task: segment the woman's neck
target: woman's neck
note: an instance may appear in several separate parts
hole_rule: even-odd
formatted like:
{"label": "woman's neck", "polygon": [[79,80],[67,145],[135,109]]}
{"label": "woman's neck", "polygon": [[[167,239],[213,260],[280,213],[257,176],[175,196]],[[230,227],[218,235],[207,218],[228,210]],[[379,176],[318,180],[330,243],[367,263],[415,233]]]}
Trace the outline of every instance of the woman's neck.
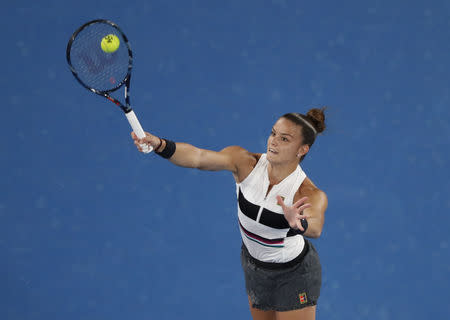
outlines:
{"label": "woman's neck", "polygon": [[271,185],[274,185],[279,183],[297,169],[298,163],[294,163],[288,164],[278,165],[269,163],[268,166],[268,171],[269,181]]}

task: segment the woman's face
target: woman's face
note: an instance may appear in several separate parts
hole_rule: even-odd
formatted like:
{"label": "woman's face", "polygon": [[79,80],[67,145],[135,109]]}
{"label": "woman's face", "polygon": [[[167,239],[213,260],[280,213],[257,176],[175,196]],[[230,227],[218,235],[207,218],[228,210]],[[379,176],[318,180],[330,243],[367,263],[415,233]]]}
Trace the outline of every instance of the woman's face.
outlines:
{"label": "woman's face", "polygon": [[303,138],[301,134],[302,130],[300,126],[285,118],[280,118],[274,125],[273,127],[267,143],[267,158],[271,163],[278,164],[297,162],[298,164],[300,157],[308,151],[307,145],[302,146]]}

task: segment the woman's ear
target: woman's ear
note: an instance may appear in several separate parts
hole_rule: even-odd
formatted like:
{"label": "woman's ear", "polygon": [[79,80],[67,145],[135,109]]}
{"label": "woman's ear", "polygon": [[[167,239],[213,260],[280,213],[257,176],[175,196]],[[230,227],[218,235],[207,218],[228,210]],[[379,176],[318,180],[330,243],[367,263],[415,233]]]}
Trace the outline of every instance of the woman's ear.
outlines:
{"label": "woman's ear", "polygon": [[301,157],[309,152],[309,145],[305,144],[303,145],[298,149],[297,156],[298,158],[302,158]]}

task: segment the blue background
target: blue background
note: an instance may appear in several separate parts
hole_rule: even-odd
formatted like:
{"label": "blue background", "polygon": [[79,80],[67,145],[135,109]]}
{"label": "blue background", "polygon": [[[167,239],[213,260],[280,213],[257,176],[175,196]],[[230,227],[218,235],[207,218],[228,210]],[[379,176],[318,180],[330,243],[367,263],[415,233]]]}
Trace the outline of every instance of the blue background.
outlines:
{"label": "blue background", "polygon": [[0,227],[0,319],[95,319],[250,319],[239,258],[240,238],[237,224],[234,182],[229,172],[214,173],[178,168],[158,157],[138,153],[129,136],[130,128],[122,112],[109,102],[83,89],[72,76],[64,59],[68,38],[82,23],[97,18],[108,18],[119,24],[130,39],[135,56],[132,85],[132,104],[146,131],[213,150],[236,144],[255,152],[264,152],[269,130],[278,117],[287,112],[306,112],[310,107],[327,105],[327,129],[301,165],[314,182],[328,194],[329,204],[322,238],[313,241],[319,252],[323,266],[323,283],[317,319],[446,319],[450,316],[448,287],[450,278],[449,230],[450,96],[450,1],[294,1],[286,0],[206,1],[28,1],[1,3],[2,49],[2,73],[0,77],[3,101],[0,131],[1,160]]}

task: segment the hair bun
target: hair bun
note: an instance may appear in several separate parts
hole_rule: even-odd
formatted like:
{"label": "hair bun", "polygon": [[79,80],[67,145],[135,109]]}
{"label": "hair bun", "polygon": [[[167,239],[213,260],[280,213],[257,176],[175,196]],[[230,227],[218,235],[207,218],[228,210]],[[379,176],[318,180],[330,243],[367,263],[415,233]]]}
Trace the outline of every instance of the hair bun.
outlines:
{"label": "hair bun", "polygon": [[316,108],[313,108],[308,111],[306,115],[307,119],[311,122],[318,133],[320,133],[324,131],[326,127],[324,109],[325,111],[326,107],[324,107],[320,109]]}

